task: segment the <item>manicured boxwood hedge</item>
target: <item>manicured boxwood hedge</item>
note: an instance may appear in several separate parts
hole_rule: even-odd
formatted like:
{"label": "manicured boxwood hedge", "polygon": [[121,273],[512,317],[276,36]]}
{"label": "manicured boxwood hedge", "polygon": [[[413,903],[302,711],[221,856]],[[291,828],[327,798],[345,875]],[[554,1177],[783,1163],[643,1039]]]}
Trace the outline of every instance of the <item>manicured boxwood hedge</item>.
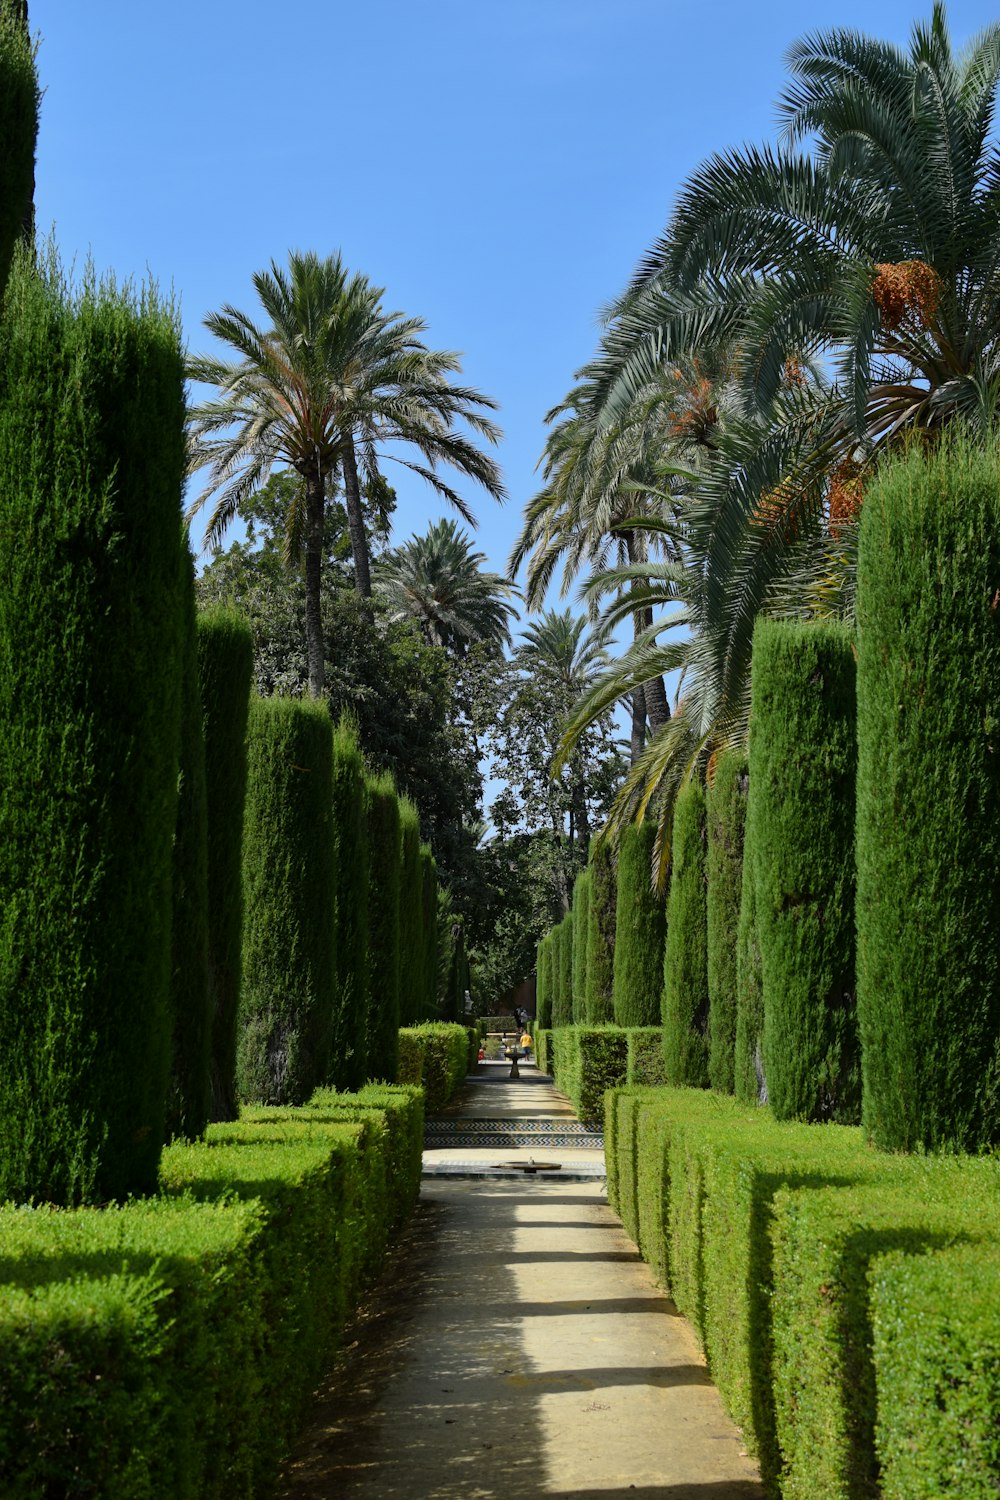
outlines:
{"label": "manicured boxwood hedge", "polygon": [[410,1210],[418,1187],[423,1114],[420,1090],[389,1089],[320,1097],[311,1108],[256,1110],[247,1120],[210,1127],[206,1142],[170,1146],[162,1155],[163,1196],[103,1210],[0,1209],[0,1492],[14,1500],[44,1495],[99,1495],[102,1500],[237,1500],[268,1492],[314,1387],[364,1284],[377,1271],[390,1235]]}
{"label": "manicured boxwood hedge", "polygon": [[[789,1500],[821,1495],[846,1500],[875,1493],[876,1436],[901,1473],[928,1472],[900,1436],[906,1427],[905,1371],[916,1367],[916,1354],[898,1346],[920,1340],[916,1310],[899,1323],[902,1278],[926,1253],[964,1242],[972,1265],[984,1267],[972,1285],[991,1287],[1000,1219],[1000,1165],[993,1160],[886,1157],[870,1151],[856,1128],[774,1122],[770,1112],[697,1090],[617,1088],[607,1095],[605,1129],[609,1195],[660,1280],[696,1328],[724,1402],[759,1459],[766,1484]],[[962,1432],[988,1431],[984,1392],[949,1382],[948,1371],[967,1368],[993,1337],[996,1316],[983,1312],[981,1342],[975,1344],[970,1316],[956,1339],[933,1335],[933,1321],[921,1349],[923,1400],[942,1414],[939,1432],[950,1422],[955,1445],[934,1457],[935,1473],[962,1473]],[[909,1482],[908,1496],[948,1493]],[[873,1308],[879,1336],[872,1351]]]}
{"label": "manicured boxwood hedge", "polygon": [[659,1027],[627,1028],[627,1082],[632,1085],[643,1086],[660,1085],[666,1083],[663,1049],[663,1029]]}
{"label": "manicured boxwood hedge", "polygon": [[399,1062],[397,1078],[398,1083],[421,1085],[424,1091],[426,1113],[433,1116],[444,1107],[465,1078],[469,1067],[470,1045],[470,1029],[454,1023],[427,1023],[419,1026],[401,1029],[399,1039]]}
{"label": "manicured boxwood hedge", "polygon": [[600,1123],[603,1119],[603,1098],[605,1090],[626,1081],[628,1050],[627,1034],[622,1028],[570,1026],[552,1032],[551,1053],[545,1060],[552,1065],[542,1070],[552,1072],[557,1087],[569,1097],[580,1119],[586,1123]]}

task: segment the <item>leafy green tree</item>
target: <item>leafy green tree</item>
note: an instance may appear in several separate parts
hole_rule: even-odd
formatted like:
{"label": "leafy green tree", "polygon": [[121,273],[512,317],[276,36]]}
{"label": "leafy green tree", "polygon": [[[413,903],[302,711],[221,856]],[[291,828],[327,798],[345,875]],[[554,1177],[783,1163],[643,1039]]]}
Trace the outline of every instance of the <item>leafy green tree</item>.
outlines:
{"label": "leafy green tree", "polygon": [[[455,353],[429,350],[420,340],[424,322],[383,311],[382,291],[358,273],[350,275],[339,256],[291,253],[287,272],[272,260],[270,270],[256,273],[252,279],[265,319],[263,325],[229,304],[204,320],[209,332],[235,352],[235,361],[205,355],[189,361],[191,378],[218,387],[218,396],[195,405],[191,415],[194,466],[208,469],[208,484],[191,508],[194,514],[213,493],[217,496],[207,535],[215,541],[276,466],[291,468],[299,478],[305,565],[306,631],[309,690],[316,697],[324,691],[324,662],[321,593],[324,513],[328,483],[338,467],[342,473],[357,587],[364,598],[371,594],[368,545],[363,522],[358,459],[371,479],[378,471],[377,444],[392,444],[392,456],[422,477],[471,521],[469,509],[437,472],[437,465],[447,463],[501,499],[503,492],[496,464],[453,425],[460,420],[479,436],[495,444],[500,432],[481,410],[494,404],[470,387],[455,385],[450,378],[460,367]],[[408,448],[416,448],[422,462],[405,457]]]}

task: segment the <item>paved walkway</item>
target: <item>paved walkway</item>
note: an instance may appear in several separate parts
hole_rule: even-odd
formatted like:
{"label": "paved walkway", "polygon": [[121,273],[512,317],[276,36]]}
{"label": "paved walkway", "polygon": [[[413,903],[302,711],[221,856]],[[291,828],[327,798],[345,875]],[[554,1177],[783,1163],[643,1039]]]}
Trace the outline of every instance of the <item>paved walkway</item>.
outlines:
{"label": "paved walkway", "polygon": [[[549,1497],[578,1500],[764,1500],[754,1466],[744,1455],[739,1434],[725,1416],[688,1326],[660,1291],[608,1207],[601,1181],[435,1179],[426,1179],[418,1209],[382,1286],[316,1404],[314,1418],[285,1475],[284,1500],[531,1500]],[[478,1106],[480,1084],[469,1087],[460,1108]],[[511,1090],[512,1107],[529,1107],[521,1090]],[[539,1107],[553,1096],[535,1084]],[[489,1101],[493,1119],[503,1094]]]}

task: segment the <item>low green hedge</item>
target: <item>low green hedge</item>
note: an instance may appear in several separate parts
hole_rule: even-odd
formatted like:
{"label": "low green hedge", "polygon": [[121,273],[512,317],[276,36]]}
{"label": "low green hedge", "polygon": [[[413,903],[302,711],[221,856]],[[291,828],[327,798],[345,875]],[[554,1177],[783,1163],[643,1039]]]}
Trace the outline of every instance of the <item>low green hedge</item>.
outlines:
{"label": "low green hedge", "polygon": [[[424,1088],[426,1114],[434,1115],[444,1108],[469,1071],[471,1040],[470,1029],[455,1023],[427,1023],[400,1030],[397,1082],[420,1085]],[[475,1036],[478,1050],[478,1032]]]}
{"label": "low green hedge", "polygon": [[[916,1361],[899,1352],[894,1366],[886,1351],[901,1338],[921,1339],[915,1315],[901,1328],[892,1310],[902,1305],[901,1281],[929,1250],[967,1241],[974,1264],[983,1265],[983,1305],[999,1258],[986,1246],[1000,1222],[1000,1166],[993,1161],[886,1157],[869,1149],[855,1128],[775,1123],[769,1112],[700,1090],[620,1087],[607,1096],[605,1130],[609,1196],[626,1228],[702,1341],[714,1380],[773,1492],[788,1497],[847,1497],[965,1493],[963,1487],[877,1489],[876,1409],[880,1449],[899,1471],[962,1473],[961,1452],[926,1459],[907,1448],[917,1420],[902,1376]],[[943,1336],[926,1340],[924,1400],[942,1414],[940,1425],[979,1420],[977,1472],[989,1473],[986,1455],[998,1407],[969,1385],[954,1395]],[[969,1370],[982,1355],[967,1320],[957,1358]],[[877,1356],[873,1359],[870,1294],[884,1310]],[[908,1266],[885,1256],[905,1250]]]}
{"label": "low green hedge", "polygon": [[967,1500],[996,1500],[1000,1454],[1000,1253],[986,1253],[978,1246],[959,1246],[915,1257],[899,1250],[879,1257],[870,1276],[876,1381],[876,1446],[884,1493],[898,1500],[923,1500],[927,1496],[952,1496]]}
{"label": "low green hedge", "polygon": [[664,1031],[662,1027],[636,1027],[627,1029],[627,1083],[642,1086],[662,1085],[666,1083],[663,1043]]}
{"label": "low green hedge", "polygon": [[599,1123],[603,1120],[605,1091],[625,1081],[628,1055],[628,1034],[625,1029],[611,1026],[592,1027],[580,1026],[565,1026],[555,1030],[548,1050],[552,1066],[544,1069],[553,1073],[556,1086],[569,1097],[579,1118],[586,1123]]}
{"label": "low green hedge", "polygon": [[100,1496],[102,1500],[241,1500],[268,1490],[321,1370],[365,1281],[377,1270],[389,1232],[408,1212],[419,1185],[423,1101],[419,1090],[380,1088],[356,1096],[332,1095],[299,1109],[260,1109],[231,1124],[210,1126],[205,1143],[172,1145],[162,1156],[162,1197],[101,1210],[0,1209],[0,1491],[12,1500],[49,1496]]}

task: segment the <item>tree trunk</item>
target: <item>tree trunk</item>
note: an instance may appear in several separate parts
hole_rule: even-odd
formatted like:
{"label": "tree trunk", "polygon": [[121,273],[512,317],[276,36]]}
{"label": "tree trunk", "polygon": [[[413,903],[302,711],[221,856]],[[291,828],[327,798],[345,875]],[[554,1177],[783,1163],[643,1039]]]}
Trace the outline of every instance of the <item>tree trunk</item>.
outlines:
{"label": "tree trunk", "polygon": [[371,586],[368,542],[365,530],[355,450],[352,433],[345,435],[342,451],[345,498],[357,590],[364,600],[371,597]]}
{"label": "tree trunk", "polygon": [[324,648],[321,605],[321,576],[325,490],[324,477],[318,469],[306,475],[305,601],[307,655],[310,697],[318,698],[323,697],[325,682]]}
{"label": "tree trunk", "polygon": [[583,774],[577,774],[573,782],[571,795],[572,807],[571,814],[579,847],[585,857],[589,847],[590,836],[589,821],[586,799],[586,789]]}
{"label": "tree trunk", "polygon": [[[651,732],[654,736],[670,719],[670,709],[662,676],[656,676],[644,684],[644,708],[649,720]],[[630,564],[646,561],[646,549],[643,541],[635,531],[628,531],[626,535],[626,548]],[[636,606],[633,615],[633,630],[636,638],[652,624],[653,615],[651,606]],[[637,579],[631,586],[634,591],[639,591],[643,586]],[[633,696],[633,715],[635,712],[635,700]],[[633,748],[635,743],[635,733],[633,728]]]}
{"label": "tree trunk", "polygon": [[645,689],[640,686],[631,695],[632,716],[631,720],[630,765],[635,766],[645,747],[646,708]]}

